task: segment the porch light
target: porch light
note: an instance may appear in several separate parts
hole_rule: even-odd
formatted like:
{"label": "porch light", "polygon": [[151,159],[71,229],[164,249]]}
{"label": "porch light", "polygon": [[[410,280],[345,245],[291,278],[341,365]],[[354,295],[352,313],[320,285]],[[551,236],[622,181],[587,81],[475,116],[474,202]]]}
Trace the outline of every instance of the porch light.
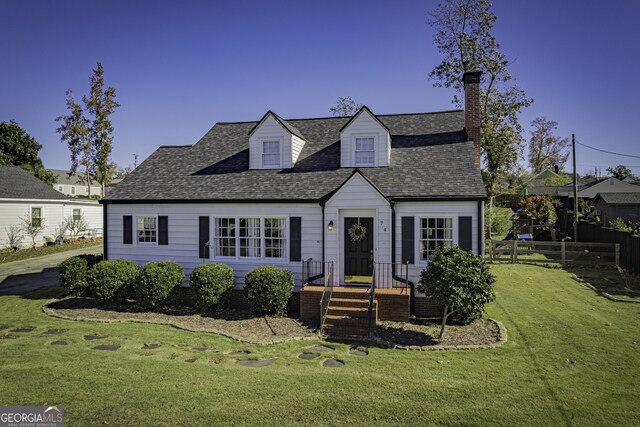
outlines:
{"label": "porch light", "polygon": [[328,224],[328,228],[327,226],[328,231],[332,231],[334,228],[334,223],[332,219]]}

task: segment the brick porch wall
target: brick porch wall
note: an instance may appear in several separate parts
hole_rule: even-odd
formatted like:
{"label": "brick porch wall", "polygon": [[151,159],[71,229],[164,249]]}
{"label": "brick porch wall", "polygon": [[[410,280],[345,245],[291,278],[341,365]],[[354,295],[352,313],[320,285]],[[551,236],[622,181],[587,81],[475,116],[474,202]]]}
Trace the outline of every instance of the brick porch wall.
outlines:
{"label": "brick porch wall", "polygon": [[414,315],[417,317],[428,318],[442,318],[442,307],[435,303],[429,298],[423,297],[415,297],[415,311]]}

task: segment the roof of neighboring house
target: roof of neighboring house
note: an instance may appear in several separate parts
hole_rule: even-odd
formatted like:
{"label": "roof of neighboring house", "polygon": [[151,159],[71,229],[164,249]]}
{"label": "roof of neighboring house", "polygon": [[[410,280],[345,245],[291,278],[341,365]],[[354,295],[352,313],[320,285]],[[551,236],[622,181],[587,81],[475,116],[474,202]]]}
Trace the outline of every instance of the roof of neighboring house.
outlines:
{"label": "roof of neighboring house", "polygon": [[529,194],[534,195],[560,196],[558,197],[568,196],[568,194],[573,192],[573,187],[561,186],[533,186],[527,189]]}
{"label": "roof of neighboring house", "polygon": [[[125,202],[135,200],[171,200],[175,201],[244,200],[319,201],[331,195],[357,168],[340,168],[340,130],[351,117],[332,117],[309,119],[290,119],[286,121],[303,135],[306,142],[293,169],[249,170],[249,133],[259,122],[218,123],[193,146],[162,146],[111,191],[103,202]],[[464,129],[464,111],[456,110],[433,113],[383,115],[377,116],[389,129],[392,137],[390,167],[360,168],[361,173],[387,197],[397,199],[480,199],[486,197],[475,150]]]}
{"label": "roof of neighboring house", "polygon": [[[84,177],[84,173],[81,172],[70,175],[68,171],[64,170],[60,170],[50,169],[51,172],[55,175],[56,179],[56,184],[69,185],[75,185],[86,186],[86,183],[82,181],[82,177]],[[98,186],[95,182],[93,186]]]}
{"label": "roof of neighboring house", "polygon": [[596,199],[601,198],[606,204],[620,204],[631,205],[640,204],[640,192],[620,192],[614,193],[601,192],[596,195]]}
{"label": "roof of neighboring house", "polygon": [[54,189],[45,183],[36,178],[21,168],[16,166],[0,166],[0,198],[21,199],[38,199],[67,200],[68,197]]}

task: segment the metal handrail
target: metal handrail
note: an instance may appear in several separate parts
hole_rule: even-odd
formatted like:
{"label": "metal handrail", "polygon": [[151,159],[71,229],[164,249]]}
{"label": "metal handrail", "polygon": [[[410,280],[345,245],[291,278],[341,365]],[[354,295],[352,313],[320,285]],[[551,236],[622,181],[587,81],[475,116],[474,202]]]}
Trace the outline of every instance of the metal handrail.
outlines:
{"label": "metal handrail", "polygon": [[375,260],[373,263],[372,282],[370,287],[370,291],[368,311],[368,335],[371,339],[372,333],[372,323],[375,324],[372,320],[373,314],[373,308],[375,301],[376,279],[376,264]]}
{"label": "metal handrail", "polygon": [[324,263],[327,269],[327,273],[323,276],[325,277],[324,287],[320,302],[320,326],[319,330],[322,335],[323,331],[323,327],[325,318],[328,310],[329,304],[333,290],[333,265],[334,267],[333,261]]}

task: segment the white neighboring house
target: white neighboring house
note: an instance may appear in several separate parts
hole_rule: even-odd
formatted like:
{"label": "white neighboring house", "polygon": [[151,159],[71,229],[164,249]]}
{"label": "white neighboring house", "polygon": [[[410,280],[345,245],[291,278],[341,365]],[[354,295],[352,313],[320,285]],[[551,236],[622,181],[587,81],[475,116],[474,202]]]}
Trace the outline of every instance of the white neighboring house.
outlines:
{"label": "white neighboring house", "polygon": [[[50,169],[50,171],[56,176],[56,182],[53,186],[54,189],[68,196],[76,197],[79,196],[88,196],[88,189],[87,184],[83,182],[84,173],[76,173],[70,175],[69,171]],[[101,186],[95,182],[91,186],[91,195],[101,195]]]}
{"label": "white neighboring house", "polygon": [[[379,288],[404,286],[404,298],[415,297],[415,286],[433,251],[440,245],[456,245],[475,253],[483,253],[483,212],[486,195],[480,171],[479,142],[479,71],[464,74],[466,110],[425,113],[377,115],[364,106],[354,116],[286,120],[269,110],[258,122],[217,123],[196,145],[160,147],[100,201],[105,209],[104,259],[126,258],[141,263],[170,259],[183,265],[186,275],[199,264],[217,262],[233,267],[237,289],[243,287],[245,273],[261,265],[276,265],[294,272],[297,289],[311,282],[313,270],[321,274],[331,287],[371,282],[374,268]],[[313,302],[314,314],[320,307]],[[408,318],[408,311],[398,318]]]}
{"label": "white neighboring house", "polygon": [[[0,166],[0,249],[8,247],[7,232],[12,225],[21,226],[21,218],[30,217],[33,222],[44,221],[46,228],[37,236],[36,244],[41,245],[45,243],[45,236],[54,237],[56,228],[68,217],[82,215],[89,225],[89,230],[84,234],[89,235],[102,236],[103,208],[97,201],[85,199],[71,199],[56,191],[21,168],[14,166]],[[31,246],[31,238],[25,235],[21,246],[26,247]]]}

